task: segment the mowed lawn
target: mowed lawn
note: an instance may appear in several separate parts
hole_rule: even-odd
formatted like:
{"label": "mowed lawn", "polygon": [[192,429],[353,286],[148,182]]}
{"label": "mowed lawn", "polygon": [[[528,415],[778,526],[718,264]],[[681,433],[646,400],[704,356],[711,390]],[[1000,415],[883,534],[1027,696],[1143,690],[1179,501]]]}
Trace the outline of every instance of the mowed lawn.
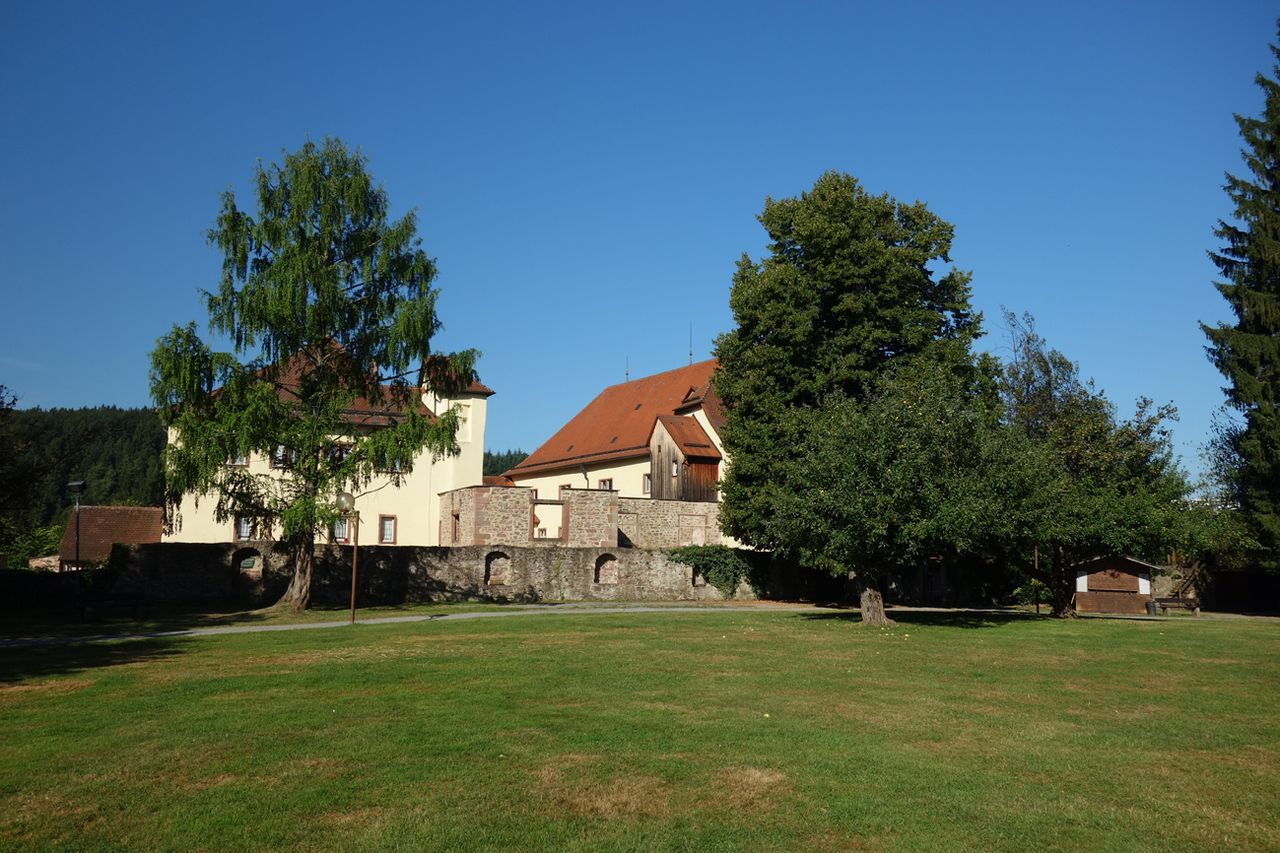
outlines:
{"label": "mowed lawn", "polygon": [[1166,621],[1074,620],[923,614],[893,630],[866,629],[840,613],[767,611],[536,616],[0,650],[0,849],[505,849],[1128,850],[1280,849],[1280,620],[1176,619]]}

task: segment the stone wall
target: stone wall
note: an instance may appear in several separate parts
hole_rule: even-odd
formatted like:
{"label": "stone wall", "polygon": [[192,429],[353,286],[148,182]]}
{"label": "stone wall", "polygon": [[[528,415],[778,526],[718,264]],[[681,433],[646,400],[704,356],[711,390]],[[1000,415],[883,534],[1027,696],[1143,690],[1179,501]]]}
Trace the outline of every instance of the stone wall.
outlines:
{"label": "stone wall", "polygon": [[[561,488],[558,500],[537,500],[532,489],[476,486],[441,494],[441,542],[447,545],[522,545],[558,543],[570,547],[629,547],[657,549],[699,544],[722,544],[725,540],[719,528],[719,503],[620,497],[612,490]],[[546,540],[536,536],[537,528],[546,528]]]}
{"label": "stone wall", "polygon": [[[666,552],[636,549],[567,547],[552,544],[523,547],[497,546],[434,547],[361,545],[357,576],[357,606],[450,600],[535,601],[718,600],[724,597],[715,587],[695,582],[690,568],[666,557]],[[11,570],[0,577],[0,591],[9,606],[72,604],[127,601],[162,604],[234,603],[245,605],[270,605],[283,594],[291,574],[290,558],[267,543],[235,544],[158,543],[150,545],[118,546],[109,567],[72,573],[19,572]],[[350,597],[352,547],[317,545],[311,600],[318,605],[346,605]],[[754,597],[749,586],[743,584],[736,597]]]}
{"label": "stone wall", "polygon": [[611,490],[570,489],[561,489],[560,495],[565,507],[564,517],[567,529],[564,539],[568,547],[613,548],[618,545],[618,494]]}
{"label": "stone wall", "polygon": [[532,511],[528,494],[524,490],[511,488],[490,488],[485,491],[482,515],[478,522],[479,534],[474,544],[524,544],[529,541],[532,516]]}
{"label": "stone wall", "polygon": [[694,502],[629,498],[620,498],[618,502],[619,529],[636,548],[669,548],[687,545],[722,544],[722,536],[719,526],[719,502]]}

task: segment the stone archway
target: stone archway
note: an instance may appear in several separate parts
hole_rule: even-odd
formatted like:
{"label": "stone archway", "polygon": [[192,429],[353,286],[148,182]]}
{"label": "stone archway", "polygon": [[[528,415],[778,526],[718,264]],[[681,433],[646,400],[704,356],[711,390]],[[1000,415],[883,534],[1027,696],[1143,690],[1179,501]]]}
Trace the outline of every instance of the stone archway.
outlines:
{"label": "stone archway", "polygon": [[599,556],[595,562],[594,579],[595,584],[613,585],[618,583],[619,576],[617,559],[614,555],[606,553]]}
{"label": "stone archway", "polygon": [[505,585],[511,584],[511,563],[509,555],[500,551],[492,551],[485,556],[484,577],[484,586]]}

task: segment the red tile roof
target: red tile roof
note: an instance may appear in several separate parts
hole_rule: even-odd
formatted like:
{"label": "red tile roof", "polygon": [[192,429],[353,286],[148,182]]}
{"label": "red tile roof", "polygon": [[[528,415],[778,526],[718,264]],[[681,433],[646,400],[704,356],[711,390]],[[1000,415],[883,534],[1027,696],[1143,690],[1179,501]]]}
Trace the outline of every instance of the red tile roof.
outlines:
{"label": "red tile roof", "polygon": [[[384,385],[382,402],[374,403],[362,397],[354,399],[341,414],[341,420],[345,423],[372,426],[386,426],[403,419],[408,397],[416,397],[419,401],[417,410],[420,415],[431,416],[435,415],[421,401],[421,396],[415,388]],[[306,367],[303,354],[299,352],[286,360],[275,380],[277,397],[286,402],[296,402],[298,398],[299,376]],[[495,392],[473,378],[463,393],[492,396]],[[447,360],[433,356],[428,365],[428,370],[443,374],[448,368]],[[332,350],[340,357],[344,357],[342,351],[336,343],[331,343]]]}
{"label": "red tile roof", "polygon": [[661,415],[656,419],[655,428],[659,422],[686,458],[712,459],[719,460],[722,456],[711,439],[698,421],[691,416],[677,415]]}
{"label": "red tile roof", "polygon": [[515,482],[505,475],[482,475],[482,483],[484,486],[499,487],[511,487],[515,486]]}
{"label": "red tile roof", "polygon": [[606,388],[546,442],[522,462],[507,472],[507,476],[516,477],[607,461],[647,457],[649,439],[658,415],[672,415],[678,408],[688,410],[709,394],[708,384],[717,362],[712,359]]}
{"label": "red tile roof", "polygon": [[[80,511],[80,561],[85,562],[100,562],[109,558],[113,543],[134,544],[160,543],[163,527],[163,509],[156,507],[107,506],[81,506]],[[59,557],[64,561],[74,561],[76,557],[76,515],[73,509],[59,547]]]}

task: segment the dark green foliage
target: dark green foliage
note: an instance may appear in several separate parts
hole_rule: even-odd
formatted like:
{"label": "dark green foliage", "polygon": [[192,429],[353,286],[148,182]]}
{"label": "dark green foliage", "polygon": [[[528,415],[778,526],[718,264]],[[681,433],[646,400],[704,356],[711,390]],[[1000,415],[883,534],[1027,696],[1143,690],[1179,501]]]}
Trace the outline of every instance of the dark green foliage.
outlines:
{"label": "dark green foliage", "polygon": [[502,474],[514,467],[524,460],[529,455],[521,450],[511,450],[496,452],[485,450],[483,460],[483,476],[494,476]]}
{"label": "dark green foliage", "polygon": [[1175,462],[1167,422],[1177,417],[1172,406],[1155,407],[1148,399],[1139,400],[1133,418],[1117,421],[1113,405],[1089,383],[1081,381],[1076,365],[1036,334],[1032,320],[1006,314],[1012,337],[1012,356],[1005,367],[1002,385],[1006,423],[1027,441],[1026,469],[1034,478],[1033,500],[1018,510],[1023,525],[1019,535],[1007,541],[1007,558],[1031,568],[1033,546],[1040,548],[1041,578],[1050,588],[1056,610],[1066,611],[1075,581],[1070,567],[1079,561],[1108,554],[1124,554],[1162,563],[1170,550],[1187,540],[1193,507],[1187,500],[1190,485]]}
{"label": "dark green foliage", "polygon": [[[1265,568],[1280,569],[1280,82],[1259,73],[1256,79],[1266,98],[1261,117],[1234,116],[1246,147],[1241,152],[1247,171],[1244,176],[1227,175],[1225,189],[1234,206],[1232,223],[1220,220],[1214,234],[1224,242],[1221,250],[1209,254],[1225,280],[1215,284],[1235,315],[1234,324],[1201,325],[1209,340],[1208,355],[1230,383],[1225,389],[1229,405],[1242,414],[1244,421],[1225,436],[1234,465],[1227,475],[1232,485],[1230,498],[1237,503],[1246,525],[1257,544],[1256,561]],[[1272,53],[1280,59],[1280,47],[1271,46]],[[1280,67],[1273,67],[1273,73],[1280,77]]]}
{"label": "dark green foliage", "polygon": [[[387,194],[373,182],[361,153],[348,151],[340,141],[328,139],[285,154],[281,164],[256,169],[256,214],[241,210],[229,191],[209,239],[223,254],[222,276],[216,292],[205,293],[210,330],[231,340],[233,352],[215,352],[196,334],[195,325],[176,326],[158,342],[151,359],[151,395],[177,440],[166,449],[166,502],[172,510],[187,492],[212,499],[219,521],[242,513],[258,518],[262,527],[275,530],[293,551],[295,574],[286,598],[297,609],[307,606],[313,538],[336,516],[335,495],[342,488],[357,493],[388,468],[391,482],[398,484],[424,449],[436,457],[456,453],[457,414],[451,409],[431,417],[422,410],[420,388],[442,398],[466,388],[474,379],[475,350],[446,355],[432,352],[431,340],[441,326],[436,314],[435,264],[420,247],[414,212],[391,221]],[[282,477],[224,464],[231,456],[251,452],[270,455],[279,444],[291,450],[292,465]],[[372,430],[350,426],[343,414],[357,398],[398,413],[392,424]],[[345,457],[330,452],[338,439],[351,446]]]}
{"label": "dark green foliage", "polygon": [[829,171],[799,198],[767,200],[759,219],[770,236],[769,255],[758,263],[743,255],[738,263],[729,299],[737,327],[717,339],[715,388],[726,404],[727,422],[722,438],[733,462],[723,485],[724,506],[721,518],[725,531],[755,548],[784,549],[792,543],[777,522],[780,504],[802,484],[794,482],[793,469],[802,451],[810,410],[836,394],[855,401],[867,393],[886,366],[903,357],[930,351],[938,363],[968,367],[968,344],[978,333],[978,318],[970,311],[968,275],[955,269],[936,277],[929,265],[948,261],[953,229],[921,203],[902,204],[887,195],[871,196],[850,176]]}
{"label": "dark green foliage", "polygon": [[21,567],[31,558],[55,552],[72,504],[65,487],[70,480],[85,480],[86,489],[81,502],[86,505],[158,505],[162,498],[163,481],[161,459],[164,442],[164,431],[153,410],[106,408],[16,410],[11,407],[14,398],[0,389],[0,550],[10,566]]}
{"label": "dark green foliage", "polygon": [[153,409],[121,409],[111,405],[93,408],[17,410],[13,414],[14,429],[22,436],[26,449],[25,463],[40,471],[25,519],[37,526],[64,519],[70,504],[65,485],[72,480],[84,480],[87,486],[81,502],[86,505],[120,505],[159,506],[163,499],[163,478],[162,457],[166,437],[159,418]]}
{"label": "dark green foliage", "polygon": [[796,461],[792,482],[804,485],[788,489],[778,504],[775,526],[785,534],[785,552],[796,556],[802,564],[825,568],[834,574],[852,572],[864,579],[913,568],[939,558],[952,563],[990,552],[1026,533],[1026,509],[1037,500],[1025,440],[1000,425],[984,384],[966,380],[928,360],[901,362],[862,400],[832,398],[812,412],[803,434],[804,454]]}
{"label": "dark green foliage", "polygon": [[733,597],[740,583],[751,575],[751,567],[737,550],[723,545],[692,545],[671,549],[667,553],[671,558],[689,567],[728,598]]}

